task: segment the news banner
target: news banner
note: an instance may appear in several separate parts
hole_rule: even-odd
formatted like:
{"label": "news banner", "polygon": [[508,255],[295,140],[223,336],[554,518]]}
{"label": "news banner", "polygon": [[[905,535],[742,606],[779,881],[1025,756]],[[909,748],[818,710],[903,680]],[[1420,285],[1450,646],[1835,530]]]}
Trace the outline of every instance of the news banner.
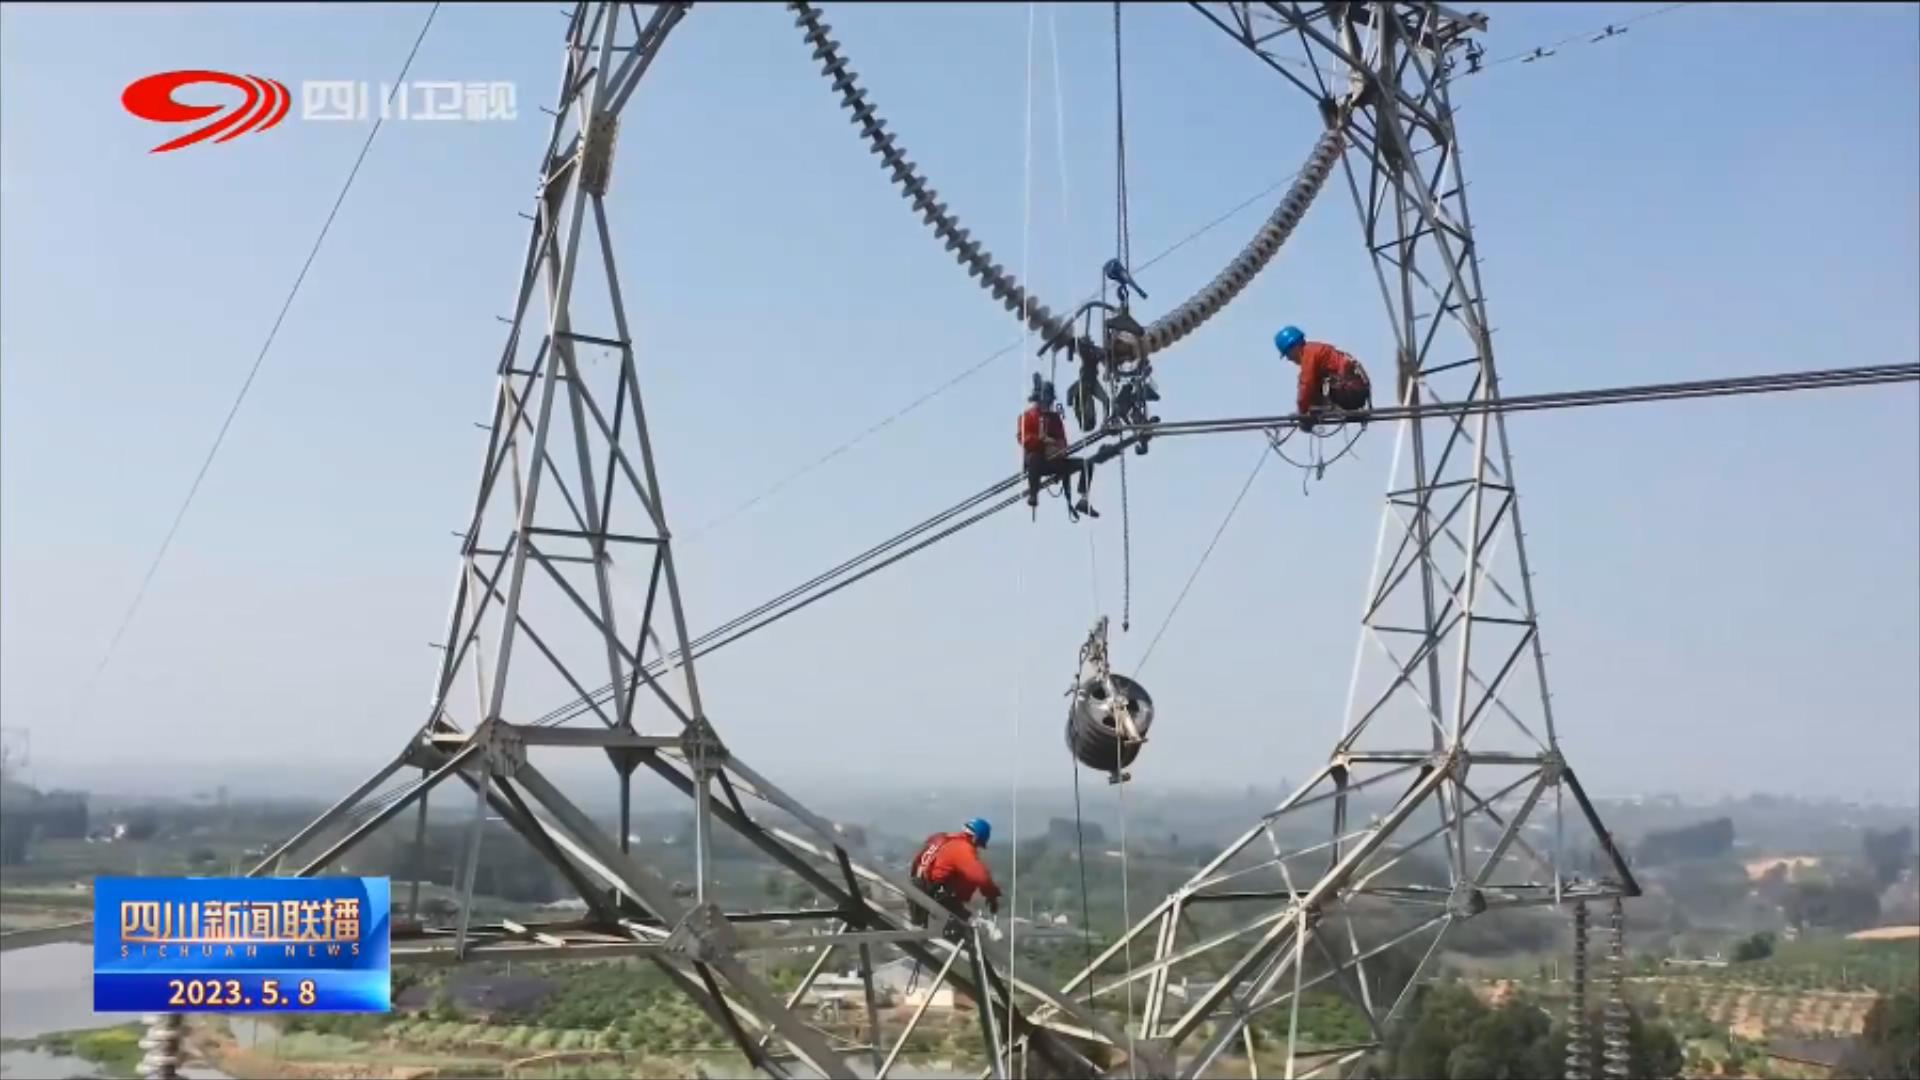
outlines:
{"label": "news banner", "polygon": [[94,1011],[99,1012],[390,1012],[390,886],[387,878],[142,878],[96,878],[94,890]]}

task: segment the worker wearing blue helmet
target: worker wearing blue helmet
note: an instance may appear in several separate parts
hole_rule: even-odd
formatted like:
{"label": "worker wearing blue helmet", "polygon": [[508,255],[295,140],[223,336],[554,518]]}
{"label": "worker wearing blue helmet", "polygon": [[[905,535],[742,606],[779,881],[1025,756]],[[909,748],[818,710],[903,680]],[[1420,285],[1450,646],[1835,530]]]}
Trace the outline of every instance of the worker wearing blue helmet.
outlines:
{"label": "worker wearing blue helmet", "polygon": [[1307,431],[1313,430],[1315,412],[1330,406],[1346,412],[1363,412],[1371,408],[1370,381],[1362,365],[1350,355],[1328,344],[1307,340],[1299,327],[1289,325],[1280,330],[1274,337],[1275,349],[1300,367],[1296,400],[1299,427]]}
{"label": "worker wearing blue helmet", "polygon": [[[911,873],[914,885],[941,903],[962,923],[966,921],[968,904],[976,893],[985,896],[990,911],[997,914],[1001,892],[990,871],[978,855],[978,849],[986,847],[991,837],[991,825],[986,819],[976,817],[966,822],[959,832],[933,834],[927,839],[914,860]],[[913,926],[924,926],[926,913],[916,907],[913,914]]]}

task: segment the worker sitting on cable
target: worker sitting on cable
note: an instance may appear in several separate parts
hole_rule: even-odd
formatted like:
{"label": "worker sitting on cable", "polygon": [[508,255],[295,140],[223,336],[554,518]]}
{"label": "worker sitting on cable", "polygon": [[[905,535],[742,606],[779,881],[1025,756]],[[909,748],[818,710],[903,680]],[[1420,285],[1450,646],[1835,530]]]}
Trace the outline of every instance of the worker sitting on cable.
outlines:
{"label": "worker sitting on cable", "polygon": [[1056,478],[1069,488],[1074,477],[1079,479],[1079,500],[1069,506],[1069,519],[1077,520],[1079,513],[1099,517],[1087,501],[1092,469],[1091,464],[1068,453],[1063,419],[1055,404],[1054,386],[1035,373],[1033,390],[1029,397],[1030,406],[1018,419],[1017,438],[1023,452],[1023,463],[1027,481],[1027,502],[1030,507],[1037,506],[1038,494],[1044,484]]}
{"label": "worker sitting on cable", "polygon": [[1274,340],[1277,350],[1300,367],[1297,396],[1298,424],[1302,430],[1311,431],[1314,425],[1314,413],[1330,405],[1345,412],[1363,412],[1371,408],[1371,383],[1362,365],[1351,356],[1328,344],[1306,340],[1301,329],[1288,325],[1277,333]]}
{"label": "worker sitting on cable", "polygon": [[[913,862],[911,873],[913,885],[943,905],[962,926],[968,921],[967,906],[977,892],[986,897],[990,912],[998,914],[1001,891],[976,849],[987,846],[991,833],[991,824],[981,817],[967,821],[960,832],[934,834],[927,839]],[[927,912],[916,907],[912,914],[912,926],[923,927],[927,920]],[[952,933],[955,928],[950,922],[946,932]]]}

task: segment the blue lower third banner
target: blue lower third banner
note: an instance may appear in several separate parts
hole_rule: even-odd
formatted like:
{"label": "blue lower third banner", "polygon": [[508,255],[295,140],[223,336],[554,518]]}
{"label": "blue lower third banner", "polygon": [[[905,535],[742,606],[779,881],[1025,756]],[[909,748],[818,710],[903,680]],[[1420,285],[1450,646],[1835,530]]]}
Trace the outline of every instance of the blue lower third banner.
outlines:
{"label": "blue lower third banner", "polygon": [[388,878],[102,878],[94,882],[94,1011],[99,1012],[390,1012],[390,887]]}

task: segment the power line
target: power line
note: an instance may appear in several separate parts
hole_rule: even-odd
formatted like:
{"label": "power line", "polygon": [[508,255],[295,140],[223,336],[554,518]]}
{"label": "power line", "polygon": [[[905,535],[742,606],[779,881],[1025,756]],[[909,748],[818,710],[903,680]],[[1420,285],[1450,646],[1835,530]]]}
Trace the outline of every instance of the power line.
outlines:
{"label": "power line", "polygon": [[[110,662],[122,637],[137,613],[147,592],[258,374],[271,347],[356,178],[384,121],[384,116],[374,122],[260,349],[141,582],[132,601],[112,637],[105,652],[82,691],[83,699],[89,694]],[[399,90],[441,5],[435,1],[414,41],[388,95],[388,105]]]}
{"label": "power line", "polygon": [[[649,662],[629,679],[629,687],[637,687],[642,679],[656,679],[682,663],[688,651],[697,659],[735,642],[978,523],[1020,501],[1016,488],[1025,478],[1018,474],[995,484],[744,614],[690,641],[685,649]],[[1920,381],[1920,363],[1814,371],[1549,394],[1374,410],[1368,419],[1378,421],[1414,418],[1436,418],[1493,411],[1514,412],[1663,400],[1673,400]],[[1155,437],[1263,430],[1297,422],[1296,415],[1206,421],[1166,422],[1146,428],[1121,429],[1122,442],[1148,431]],[[587,695],[573,699],[532,722],[538,726],[562,723],[610,699],[616,683],[610,682]],[[1074,454],[1109,438],[1111,433],[1083,438],[1068,448]],[[977,512],[931,535],[927,534],[971,510]],[[900,546],[918,538],[909,548]]]}
{"label": "power line", "polygon": [[1469,59],[1469,69],[1454,76],[1455,80],[1483,73],[1496,67],[1512,63],[1533,63],[1555,56],[1560,49],[1570,45],[1592,45],[1611,40],[1624,34],[1632,25],[1661,17],[1683,8],[1695,6],[1695,0],[1670,4],[1639,14],[1616,23],[1610,23],[1566,36],[1561,39],[1491,61],[1479,66],[1472,66],[1471,53]]}
{"label": "power line", "polygon": [[1271,449],[1263,444],[1254,467],[1189,576],[1162,623],[1149,643],[1135,669],[1136,675],[1143,671],[1160,639],[1164,635],[1207,562],[1268,459]]}
{"label": "power line", "polygon": [[[1885,384],[1920,380],[1920,363],[1806,371],[1664,384],[1650,384],[1582,391],[1548,393],[1513,397],[1378,408],[1364,415],[1369,422],[1409,419],[1436,419],[1496,412],[1509,413],[1614,404]],[[1144,427],[1128,427],[1121,430],[1162,437],[1260,431],[1298,424],[1299,413],[1275,416],[1168,422]]]}

